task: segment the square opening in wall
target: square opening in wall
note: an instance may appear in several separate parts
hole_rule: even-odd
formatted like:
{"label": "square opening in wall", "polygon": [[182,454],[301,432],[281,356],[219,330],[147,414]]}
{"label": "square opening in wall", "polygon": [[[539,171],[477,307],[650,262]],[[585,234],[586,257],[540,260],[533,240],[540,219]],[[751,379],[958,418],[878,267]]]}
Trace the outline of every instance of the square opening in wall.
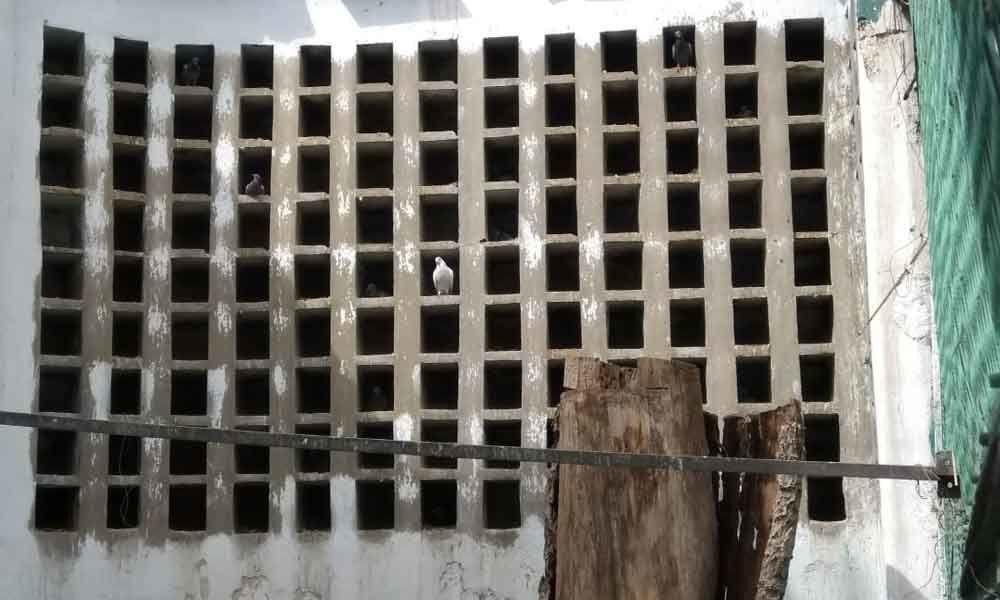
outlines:
{"label": "square opening in wall", "polygon": [[808,286],[831,285],[831,280],[830,250],[828,241],[824,239],[794,240],[794,285],[799,286]]}
{"label": "square opening in wall", "polygon": [[204,484],[198,485],[170,485],[169,490],[168,515],[168,526],[171,531],[204,531],[206,527],[207,490]]}
{"label": "square opening in wall", "polygon": [[326,298],[330,296],[330,258],[328,254],[308,254],[306,255],[296,255],[295,260],[295,282],[296,298],[300,299],[319,298]]}
{"label": "square opening in wall", "polygon": [[251,205],[238,205],[238,244],[240,249],[269,249],[270,212],[268,205],[251,204]]}
{"label": "square opening in wall", "polygon": [[273,101],[271,96],[242,96],[240,100],[240,139],[261,139],[268,140],[272,139],[273,117]]}
{"label": "square opening in wall", "polygon": [[636,80],[623,80],[621,81],[610,81],[604,82],[602,87],[603,93],[604,124],[608,125],[627,124],[639,125],[638,93]]}
{"label": "square opening in wall", "polygon": [[615,349],[621,349],[642,348],[644,344],[643,329],[643,302],[614,302],[607,304],[607,316],[608,348]]}
{"label": "square opening in wall", "polygon": [[65,140],[46,137],[42,137],[39,153],[39,174],[40,184],[44,186],[57,186],[75,188],[81,187],[83,182],[82,173],[83,150],[79,140]]}
{"label": "square opening in wall", "polygon": [[113,96],[113,130],[115,134],[120,135],[142,137],[146,135],[146,94],[119,91],[114,91]]}
{"label": "square opening in wall", "polygon": [[389,365],[359,365],[357,369],[358,393],[359,411],[363,412],[384,411],[392,411],[394,407],[394,385],[393,368]]}
{"label": "square opening in wall", "polygon": [[670,344],[675,347],[700,347],[705,346],[705,308],[703,299],[692,299],[690,300],[672,300],[670,304]]}
{"label": "square opening in wall", "polygon": [[374,197],[366,196],[358,199],[356,216],[357,222],[356,236],[359,244],[387,244],[393,242],[393,214],[392,197]]}
{"label": "square opening in wall", "polygon": [[553,349],[569,349],[582,347],[581,322],[581,313],[579,303],[549,303],[547,307],[548,335],[548,348]]}
{"label": "square opening in wall", "polygon": [[725,66],[738,65],[752,65],[756,63],[756,22],[741,22],[737,23],[724,23],[724,62]]}
{"label": "square opening in wall", "polygon": [[175,313],[172,318],[171,335],[172,356],[174,360],[208,360],[209,334],[208,314],[181,314]]}
{"label": "square opening in wall", "polygon": [[237,370],[235,377],[235,412],[237,416],[267,416],[270,412],[270,384],[269,371],[265,369],[255,369],[251,370]]}
{"label": "square opening in wall", "polygon": [[175,86],[198,86],[212,88],[214,79],[214,47],[210,45],[175,45]]}
{"label": "square opening in wall", "polygon": [[758,114],[758,77],[756,73],[749,74],[730,74],[725,76],[725,102],[726,118],[731,119],[757,118]]}
{"label": "square opening in wall", "polygon": [[760,153],[759,130],[755,125],[745,127],[731,127],[726,129],[727,139],[727,172],[732,173],[749,173],[760,172]]}
{"label": "square opening in wall", "polygon": [[172,249],[193,249],[208,252],[210,244],[210,206],[206,203],[174,203],[172,213]]}
{"label": "square opening in wall", "polygon": [[82,129],[81,111],[82,99],[82,91],[78,88],[68,87],[52,87],[46,86],[42,93],[41,114],[41,128],[56,127],[63,127],[75,129]]}
{"label": "square opening in wall", "polygon": [[301,202],[296,204],[297,221],[296,226],[296,240],[299,245],[308,246],[330,246],[330,220],[329,203],[326,199],[317,201]]}
{"label": "square opening in wall", "polygon": [[127,414],[140,414],[141,372],[137,369],[113,369],[111,373],[110,392],[110,413],[114,415]]}
{"label": "square opening in wall", "polygon": [[639,156],[639,150],[640,146],[638,133],[605,133],[604,138],[604,161],[605,175],[623,175],[636,174],[640,171]]}
{"label": "square opening in wall", "polygon": [[311,87],[327,86],[331,85],[331,47],[326,45],[309,45],[300,47],[300,81],[302,86]]}
{"label": "square opening in wall", "polygon": [[678,68],[680,67],[675,56],[674,47],[678,32],[682,40],[691,45],[691,55],[690,60],[683,67],[695,67],[697,63],[696,58],[697,48],[696,31],[693,25],[685,26],[667,27],[663,29],[664,67],[670,69]]}
{"label": "square opening in wall", "polygon": [[[484,430],[484,444],[492,446],[521,447],[521,421],[495,421],[487,420],[483,422]],[[487,460],[483,462],[486,468],[507,469],[517,469],[520,465],[519,461]]]}
{"label": "square opening in wall", "polygon": [[113,246],[115,251],[138,252],[143,252],[143,231],[144,227],[143,218],[144,207],[139,205],[119,203],[114,206],[113,221]]}
{"label": "square opening in wall", "polygon": [[736,366],[737,402],[742,403],[766,403],[770,401],[770,382],[771,370],[769,357],[736,357]]}
{"label": "square opening in wall", "polygon": [[517,136],[496,138],[489,138],[484,141],[485,176],[487,181],[517,181],[519,174],[519,149]]}
{"label": "square opening in wall", "polygon": [[421,185],[425,186],[454,184],[458,182],[458,174],[459,162],[457,141],[437,141],[435,142],[423,142],[420,146],[420,165]]}
{"label": "square opening in wall", "polygon": [[236,271],[236,302],[267,302],[269,298],[269,266],[266,258],[237,258]]}
{"label": "square opening in wall", "polygon": [[356,175],[358,188],[382,188],[391,189],[393,185],[393,151],[391,142],[375,142],[371,143],[357,143],[357,166]]}
{"label": "square opening in wall", "polygon": [[38,474],[51,475],[71,475],[77,471],[77,433],[72,431],[38,429],[37,434],[36,446],[37,450],[35,467]]}
{"label": "square opening in wall", "polygon": [[793,230],[797,232],[819,232],[828,230],[827,196],[826,179],[793,179],[791,183],[792,211]]}
{"label": "square opening in wall", "polygon": [[635,30],[625,31],[605,32],[601,33],[602,62],[603,72],[628,72],[637,73],[637,42]]}
{"label": "square opening in wall", "polygon": [[823,97],[824,73],[822,69],[818,69],[799,67],[794,67],[787,70],[787,104],[789,116],[810,115],[821,115],[823,111]]}
{"label": "square opening in wall", "polygon": [[142,313],[114,312],[112,318],[112,356],[119,357],[137,357],[141,355],[142,341]]}
{"label": "square opening in wall", "polygon": [[171,402],[170,415],[198,416],[207,414],[208,394],[207,371],[171,371]]}
{"label": "square opening in wall", "polygon": [[43,74],[61,75],[82,76],[84,63],[84,35],[79,32],[45,26],[43,32]]}
{"label": "square opening in wall", "polygon": [[519,58],[518,37],[498,37],[485,39],[483,43],[484,73],[484,78],[488,79],[501,78],[518,78],[519,64]]}
{"label": "square opening in wall", "polygon": [[46,298],[81,299],[82,295],[82,258],[78,255],[44,253],[42,257],[41,286],[41,297]]}
{"label": "square opening in wall", "polygon": [[357,254],[357,292],[358,297],[375,298],[393,296],[393,255],[389,253],[376,253],[365,252]]}
{"label": "square opening in wall", "polygon": [[487,305],[486,310],[485,337],[485,350],[490,351],[515,351],[521,349],[520,304],[512,305]]}
{"label": "square opening in wall", "polygon": [[79,488],[68,486],[44,486],[38,485],[35,490],[34,507],[34,528],[40,530],[72,531],[77,528],[78,505]]}
{"label": "square opening in wall", "polygon": [[[838,415],[805,415],[805,448],[806,460],[813,461],[840,462],[840,436]],[[807,505],[809,518],[818,521],[841,521],[846,519],[846,510],[841,477],[809,477],[807,481]]]}
{"label": "square opening in wall", "polygon": [[82,204],[78,199],[62,197],[43,193],[41,203],[41,245],[45,247],[82,248]]}
{"label": "square opening in wall", "polygon": [[393,98],[392,93],[376,92],[378,93],[358,93],[356,100],[357,126],[357,133],[365,134],[383,133],[393,135]]}
{"label": "square opening in wall", "polygon": [[418,47],[419,75],[421,81],[446,81],[457,82],[458,60],[458,53],[457,40],[432,40],[419,42]]}
{"label": "square opening in wall", "polygon": [[553,292],[558,291],[578,291],[580,286],[579,267],[579,246],[574,243],[560,243],[558,244],[547,244],[546,252],[547,291]]}
{"label": "square opening in wall", "polygon": [[190,139],[207,141],[211,139],[213,123],[213,109],[211,96],[192,96],[183,95],[174,97],[174,138],[179,139]]}
{"label": "square opening in wall", "polygon": [[[421,295],[425,296],[442,295],[459,295],[461,290],[459,255],[458,249],[452,250],[428,251],[422,252],[420,260],[421,276]],[[433,274],[436,268],[436,258],[441,258],[447,267],[451,268],[453,275],[453,279],[450,291],[445,289],[443,294],[438,294],[433,279]]]}
{"label": "square opening in wall", "polygon": [[328,310],[323,309],[314,311],[304,310],[296,311],[297,345],[297,349],[299,357],[326,357],[330,355],[330,334],[331,330],[330,323],[330,314]]}
{"label": "square opening in wall", "polygon": [[833,299],[829,296],[820,296],[816,297],[796,297],[796,310],[798,330],[798,340],[800,344],[819,343],[829,343],[833,341],[834,312]]}
{"label": "square opening in wall", "polygon": [[317,368],[301,368],[296,370],[297,397],[298,403],[297,409],[299,413],[331,413],[331,373],[329,368],[325,367]]}
{"label": "square opening in wall", "polygon": [[269,339],[269,333],[270,325],[268,312],[260,313],[242,313],[237,315],[236,324],[236,360],[255,360],[266,359],[270,356]]}
{"label": "square opening in wall", "polygon": [[39,329],[39,352],[43,355],[79,355],[81,347],[81,314],[76,311],[64,311],[42,310]]}
{"label": "square opening in wall", "polygon": [[675,242],[669,244],[668,253],[668,267],[669,287],[674,288],[704,288],[704,264],[702,243],[699,239],[695,241]]}
{"label": "square opening in wall", "polygon": [[459,349],[459,305],[448,305],[446,306],[427,306],[421,307],[421,353],[457,353]]}
{"label": "square opening in wall", "polygon": [[695,121],[697,117],[697,93],[695,77],[685,77],[681,78],[666,78],[664,87],[665,95],[665,110],[666,120],[670,122],[680,122]]}
{"label": "square opening in wall", "polygon": [[110,435],[108,439],[108,475],[139,475],[141,467],[142,443],[142,438],[132,436]]}
{"label": "square opening in wall", "polygon": [[421,90],[419,94],[420,112],[420,131],[445,131],[458,132],[458,102],[456,90]]}
{"label": "square opening in wall", "polygon": [[567,135],[552,135],[546,136],[546,177],[552,179],[575,178],[576,174],[576,135],[569,134]]}
{"label": "square opening in wall", "polygon": [[496,248],[487,248],[486,257],[486,294],[515,294],[520,292],[520,280],[519,249],[515,245]]}
{"label": "square opening in wall", "polygon": [[575,126],[575,84],[569,84],[550,84],[545,86],[546,116],[546,127]]}
{"label": "square opening in wall", "polygon": [[508,241],[518,238],[518,190],[487,191],[485,195],[486,205],[486,218],[487,240],[493,242]]}
{"label": "square opening in wall", "polygon": [[202,475],[207,473],[207,444],[202,442],[173,439],[168,441],[169,447],[169,474],[174,475]]}
{"label": "square opening in wall", "polygon": [[667,192],[667,199],[668,231],[696,231],[701,228],[700,209],[700,200],[699,185],[695,183],[673,183],[668,185]]}
{"label": "square opening in wall", "polygon": [[440,241],[458,241],[459,218],[458,199],[456,195],[425,195],[420,197],[420,215],[421,241],[427,242]]}
{"label": "square opening in wall", "polygon": [[824,61],[824,25],[822,19],[794,19],[785,21],[785,38],[786,60],[790,62],[807,61]]}
{"label": "square opening in wall", "polygon": [[758,181],[731,181],[728,185],[729,225],[730,229],[756,229],[761,227],[762,221],[762,204],[761,199],[762,182]]}
{"label": "square opening in wall", "polygon": [[521,526],[521,517],[519,480],[484,480],[483,511],[484,527],[488,529],[515,529]]}
{"label": "square opening in wall", "polygon": [[735,239],[730,241],[731,270],[733,287],[759,287],[765,285],[766,244],[764,239]]}
{"label": "square opening in wall", "polygon": [[141,495],[139,486],[112,486],[107,488],[107,528],[112,530],[123,529],[133,529],[138,526],[139,520]]}
{"label": "square opening in wall", "polygon": [[421,405],[423,409],[440,410],[454,410],[458,409],[459,385],[459,376],[458,365],[453,363],[428,363],[421,366]]}
{"label": "square opening in wall", "polygon": [[392,354],[394,345],[394,317],[392,309],[375,309],[371,310],[358,311],[357,324],[358,353],[365,355]]}
{"label": "square opening in wall", "polygon": [[[331,465],[331,459],[330,452],[321,450],[300,450],[296,450],[297,460],[297,467],[300,472],[309,473],[326,473],[330,471]],[[330,436],[331,428],[330,424],[312,424],[310,425],[297,425],[294,431],[298,434],[319,436],[326,437]]]}
{"label": "square opening in wall", "polygon": [[421,493],[421,518],[423,528],[455,528],[457,521],[457,483],[453,480],[420,481]]}
{"label": "square opening in wall", "polygon": [[330,531],[332,524],[330,484],[328,481],[308,482],[301,481],[297,484],[296,498],[297,520],[297,527],[299,531]]}
{"label": "square opening in wall", "polygon": [[356,488],[357,524],[359,530],[369,530],[392,529],[395,523],[395,484],[393,480],[379,481],[368,481],[360,480],[355,482]]}
{"label": "square opening in wall", "polygon": [[212,160],[210,150],[175,149],[173,165],[173,185],[172,189],[175,194],[211,194],[211,182]]}
{"label": "square opening in wall", "polygon": [[273,88],[273,47],[269,45],[254,45],[244,44],[241,48],[242,58],[241,62],[242,88]]}
{"label": "square opening in wall", "polygon": [[546,35],[545,42],[545,75],[572,75],[575,71],[575,40],[573,34]]}
{"label": "square opening in wall", "polygon": [[330,136],[331,112],[331,103],[329,95],[304,95],[299,97],[299,137],[326,137]]}
{"label": "square opening in wall", "polygon": [[392,43],[377,44],[358,45],[357,50],[357,71],[358,83],[362,84],[379,83],[393,84],[393,52]]}
{"label": "square opening in wall", "polygon": [[209,298],[209,263],[207,259],[182,259],[171,260],[171,298],[173,302],[181,303],[188,302],[207,302]]}
{"label": "square opening in wall", "polygon": [[754,345],[767,344],[769,340],[769,333],[768,310],[766,298],[733,299],[734,342],[738,345]]}
{"label": "square opening in wall", "polygon": [[325,145],[303,146],[299,147],[298,182],[298,188],[301,193],[327,193],[330,189],[330,165],[329,146]]}
{"label": "square opening in wall", "polygon": [[518,409],[522,408],[522,368],[520,362],[510,361],[492,361],[484,363],[484,391],[483,407],[488,410],[499,409],[503,410]]}
{"label": "square opening in wall", "polygon": [[71,413],[77,413],[80,409],[80,374],[79,369],[47,367],[39,367],[39,378],[37,408],[38,412]]}
{"label": "square opening in wall", "polygon": [[698,171],[699,164],[698,129],[688,130],[669,130],[666,135],[666,147],[667,173],[673,175],[694,173]]}
{"label": "square opening in wall", "polygon": [[642,270],[643,264],[643,250],[641,242],[629,242],[627,243],[606,243],[604,250],[605,284],[607,290],[641,290],[643,286]]}
{"label": "square opening in wall", "polygon": [[604,220],[606,233],[623,233],[639,231],[639,185],[609,185],[605,187],[604,200]]}
{"label": "square opening in wall", "polygon": [[233,484],[233,502],[234,532],[239,533],[261,533],[269,530],[270,495],[269,484],[265,482],[248,482]]}
{"label": "square opening in wall", "polygon": [[576,191],[574,187],[561,186],[559,187],[551,187],[546,189],[546,234],[551,235],[568,234],[577,235]]}
{"label": "square opening in wall", "polygon": [[810,169],[824,169],[824,128],[823,123],[817,124],[789,125],[789,142],[790,166],[791,170]]}
{"label": "square opening in wall", "polygon": [[[429,442],[458,443],[458,430],[457,421],[448,420],[444,421],[430,420],[424,420],[421,424],[421,441]],[[457,459],[448,457],[423,456],[423,467],[441,469],[457,469]]]}
{"label": "square opening in wall", "polygon": [[802,396],[803,402],[828,402],[833,401],[835,381],[835,357],[831,355],[804,355],[799,358]]}
{"label": "square opening in wall", "polygon": [[145,149],[140,146],[135,146],[115,144],[112,155],[113,190],[133,192],[144,192],[145,159]]}
{"label": "square opening in wall", "polygon": [[[361,438],[393,440],[393,422],[359,422],[357,425],[357,436]],[[357,454],[358,466],[361,469],[393,469],[395,464],[394,454],[360,452]]]}
{"label": "square opening in wall", "polygon": [[518,86],[510,86],[496,87],[492,86],[484,88],[484,128],[498,128],[517,127],[519,122],[518,91]]}
{"label": "square opening in wall", "polygon": [[563,387],[565,371],[565,362],[562,360],[548,360],[548,407],[555,407],[559,405],[564,388]]}

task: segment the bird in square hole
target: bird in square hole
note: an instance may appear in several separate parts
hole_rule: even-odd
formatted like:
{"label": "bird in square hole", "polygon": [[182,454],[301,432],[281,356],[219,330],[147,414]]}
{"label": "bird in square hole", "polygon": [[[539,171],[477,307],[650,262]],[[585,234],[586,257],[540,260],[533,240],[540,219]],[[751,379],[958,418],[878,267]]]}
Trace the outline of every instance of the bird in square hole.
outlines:
{"label": "bird in square hole", "polygon": [[265,188],[260,175],[255,172],[252,176],[251,180],[245,187],[245,194],[254,197],[265,194]]}
{"label": "bird in square hole", "polygon": [[753,109],[748,105],[742,103],[737,110],[737,118],[748,118],[753,117],[754,113]]}
{"label": "bird in square hole", "polygon": [[693,65],[694,52],[692,43],[685,39],[680,30],[675,30],[671,51],[671,55],[677,68],[682,68],[689,67]]}
{"label": "bird in square hole", "polygon": [[432,274],[432,280],[436,291],[438,295],[447,295],[451,294],[454,277],[453,271],[441,257],[435,257],[436,266]]}
{"label": "bird in square hole", "polygon": [[365,288],[365,297],[386,297],[389,295],[381,289],[374,283],[368,283]]}
{"label": "bird in square hole", "polygon": [[182,67],[181,79],[182,85],[191,86],[195,86],[199,83],[201,71],[199,57],[193,57],[189,62],[185,63]]}
{"label": "bird in square hole", "polygon": [[386,393],[380,385],[374,385],[371,391],[369,399],[369,404],[377,410],[384,410],[391,407],[391,403]]}

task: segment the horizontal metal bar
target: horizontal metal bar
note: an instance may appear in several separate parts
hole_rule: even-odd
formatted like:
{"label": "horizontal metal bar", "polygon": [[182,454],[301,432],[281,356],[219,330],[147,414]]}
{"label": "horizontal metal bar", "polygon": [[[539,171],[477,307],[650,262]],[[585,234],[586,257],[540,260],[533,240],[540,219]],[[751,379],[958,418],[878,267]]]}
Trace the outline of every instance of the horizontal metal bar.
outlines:
{"label": "horizontal metal bar", "polygon": [[835,477],[937,481],[952,474],[939,472],[934,466],[912,465],[895,465],[699,456],[644,454],[519,447],[423,442],[281,433],[103,420],[0,411],[0,425],[155,438],[187,440],[213,443],[251,445],[340,452],[416,455],[423,456],[585,465],[599,467],[647,468],[697,472],[780,474],[814,477]]}

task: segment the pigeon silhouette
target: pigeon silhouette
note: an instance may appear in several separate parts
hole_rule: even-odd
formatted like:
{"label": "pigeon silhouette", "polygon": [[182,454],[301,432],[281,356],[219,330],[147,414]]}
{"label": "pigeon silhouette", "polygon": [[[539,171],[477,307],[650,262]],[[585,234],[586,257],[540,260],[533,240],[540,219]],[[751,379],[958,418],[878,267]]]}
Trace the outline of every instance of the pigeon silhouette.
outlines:
{"label": "pigeon silhouette", "polygon": [[263,183],[259,174],[254,173],[250,182],[245,187],[245,194],[254,197],[265,194],[265,188]]}
{"label": "pigeon silhouette", "polygon": [[201,71],[200,66],[200,62],[198,57],[193,57],[189,62],[184,64],[182,67],[181,79],[182,85],[191,86],[195,86],[199,83]]}
{"label": "pigeon silhouette", "polygon": [[671,55],[677,68],[685,68],[693,65],[694,52],[692,43],[685,39],[681,31],[677,29],[674,33],[674,39],[671,50]]}
{"label": "pigeon silhouette", "polygon": [[438,295],[448,295],[452,293],[452,289],[454,274],[452,270],[441,257],[435,257],[436,266],[432,274],[432,280],[436,291]]}

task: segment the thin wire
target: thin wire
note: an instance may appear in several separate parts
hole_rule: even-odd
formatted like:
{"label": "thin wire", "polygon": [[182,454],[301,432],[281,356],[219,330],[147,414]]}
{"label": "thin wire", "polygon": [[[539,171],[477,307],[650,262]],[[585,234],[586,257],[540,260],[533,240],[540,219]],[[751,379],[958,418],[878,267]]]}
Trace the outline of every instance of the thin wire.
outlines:
{"label": "thin wire", "polygon": [[868,320],[866,326],[866,330],[880,311],[892,295],[901,284],[905,276],[910,273],[910,268],[915,262],[927,244],[928,238],[924,237],[920,245],[900,275],[896,280],[892,287],[886,294]]}

